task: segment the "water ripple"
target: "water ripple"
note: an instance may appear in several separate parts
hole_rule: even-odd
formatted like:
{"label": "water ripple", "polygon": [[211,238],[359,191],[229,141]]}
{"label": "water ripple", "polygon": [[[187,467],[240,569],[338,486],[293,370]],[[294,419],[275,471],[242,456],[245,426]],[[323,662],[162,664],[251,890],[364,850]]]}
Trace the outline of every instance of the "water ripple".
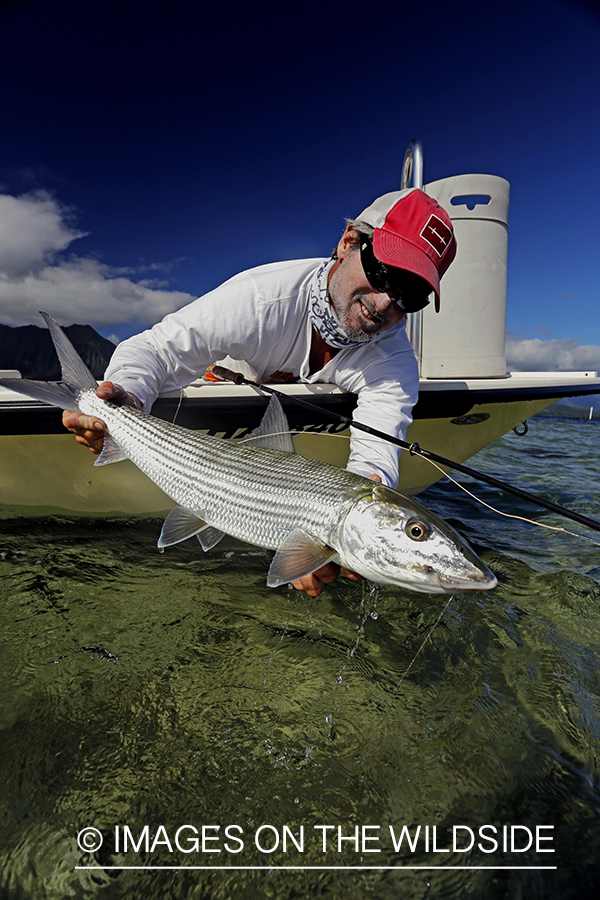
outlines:
{"label": "water ripple", "polygon": [[[598,886],[600,787],[600,584],[597,545],[504,518],[471,502],[455,485],[440,483],[422,499],[461,529],[498,576],[498,589],[480,596],[457,595],[444,611],[446,598],[338,581],[314,601],[284,587],[271,591],[264,586],[270,554],[226,539],[206,555],[191,541],[160,555],[154,547],[161,523],[155,518],[90,518],[49,515],[0,516],[0,762],[2,769],[0,836],[0,895],[8,897],[65,898],[266,897],[395,898],[570,898],[593,895]],[[527,439],[508,434],[472,463],[596,517],[600,514],[600,468],[594,431],[579,423],[533,420]],[[85,826],[97,827],[108,837],[94,858],[98,864],[347,865],[558,865],[558,870],[351,872],[144,872],[76,870],[90,858],[77,847],[77,833]],[[552,826],[554,854],[447,850],[455,825],[477,830],[487,824],[498,828]],[[165,843],[117,853],[113,827],[128,824],[138,835],[145,824],[172,837],[181,825],[220,826],[219,853],[170,853]],[[266,824],[306,835],[304,850],[259,852],[251,836]],[[436,853],[421,840],[396,852],[388,828],[440,829]],[[532,514],[524,502],[478,484],[481,498],[515,514]],[[349,840],[361,826],[379,827],[376,855]],[[222,838],[227,825],[241,827],[245,840],[242,853],[224,849]],[[333,826],[326,853],[316,826]],[[533,517],[556,525],[556,517],[536,510]]]}

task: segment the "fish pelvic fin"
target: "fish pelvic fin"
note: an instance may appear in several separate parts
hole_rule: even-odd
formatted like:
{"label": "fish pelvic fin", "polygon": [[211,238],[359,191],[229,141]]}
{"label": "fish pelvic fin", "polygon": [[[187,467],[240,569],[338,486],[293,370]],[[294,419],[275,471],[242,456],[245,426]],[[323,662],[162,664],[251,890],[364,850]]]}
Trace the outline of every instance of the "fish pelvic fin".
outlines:
{"label": "fish pelvic fin", "polygon": [[182,507],[175,507],[169,514],[163,525],[160,537],[157,544],[159,549],[163,549],[181,542],[196,535],[204,551],[209,551],[223,538],[224,533],[208,524],[200,517],[196,511]]}
{"label": "fish pelvic fin", "polygon": [[206,552],[212,549],[225,536],[223,532],[207,524],[196,536],[201,545],[203,550]]}
{"label": "fish pelvic fin", "polygon": [[287,534],[274,557],[269,570],[267,581],[267,586],[276,587],[299,579],[313,572],[333,559],[337,556],[337,551],[328,546],[321,541],[299,528],[295,528]]}
{"label": "fish pelvic fin", "polygon": [[194,536],[206,526],[206,522],[201,519],[195,511],[181,507],[175,507],[169,514],[163,524],[160,536],[157,545],[160,550],[176,544]]}

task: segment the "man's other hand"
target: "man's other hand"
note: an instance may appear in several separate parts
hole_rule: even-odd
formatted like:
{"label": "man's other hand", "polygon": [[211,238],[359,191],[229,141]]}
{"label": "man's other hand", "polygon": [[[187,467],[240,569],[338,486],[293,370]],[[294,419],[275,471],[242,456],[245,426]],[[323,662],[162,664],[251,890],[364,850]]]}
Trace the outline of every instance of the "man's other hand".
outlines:
{"label": "man's other hand", "polygon": [[[353,581],[361,581],[363,577],[356,573],[341,567],[334,563],[329,563],[312,573],[296,581],[292,582],[293,587],[299,590],[305,590],[309,596],[316,597],[320,595],[325,584],[328,584],[336,580],[340,574]],[[368,477],[372,480],[381,483],[381,477],[375,474]]]}

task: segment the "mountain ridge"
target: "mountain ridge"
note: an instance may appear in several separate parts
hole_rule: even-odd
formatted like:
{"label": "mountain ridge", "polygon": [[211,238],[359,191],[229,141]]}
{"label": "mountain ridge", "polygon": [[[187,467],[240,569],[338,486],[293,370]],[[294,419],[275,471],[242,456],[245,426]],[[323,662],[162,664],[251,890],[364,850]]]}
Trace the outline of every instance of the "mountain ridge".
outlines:
{"label": "mountain ridge", "polygon": [[[34,325],[11,327],[0,323],[0,369],[18,369],[23,378],[29,378],[39,380],[58,381],[61,377],[59,362],[48,330]],[[73,324],[63,329],[96,379],[102,379],[115,347],[114,343],[98,334],[91,325]]]}

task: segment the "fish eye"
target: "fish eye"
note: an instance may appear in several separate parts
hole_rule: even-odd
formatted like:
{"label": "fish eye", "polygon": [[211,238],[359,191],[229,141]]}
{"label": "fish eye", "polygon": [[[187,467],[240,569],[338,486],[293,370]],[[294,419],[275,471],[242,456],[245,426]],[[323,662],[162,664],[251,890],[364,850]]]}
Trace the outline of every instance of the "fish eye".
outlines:
{"label": "fish eye", "polygon": [[419,541],[423,541],[427,539],[429,535],[429,530],[426,524],[422,521],[413,517],[407,523],[405,527],[405,532],[412,540]]}

